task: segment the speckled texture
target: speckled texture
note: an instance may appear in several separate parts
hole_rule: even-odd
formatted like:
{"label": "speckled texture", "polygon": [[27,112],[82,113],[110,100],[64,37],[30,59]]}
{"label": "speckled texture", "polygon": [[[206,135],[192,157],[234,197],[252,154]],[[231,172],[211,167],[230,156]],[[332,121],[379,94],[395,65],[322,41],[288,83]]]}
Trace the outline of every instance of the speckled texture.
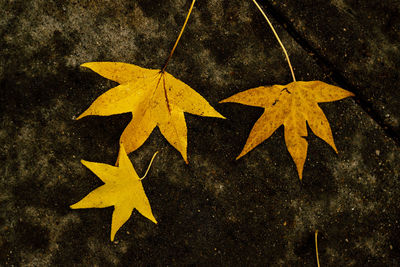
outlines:
{"label": "speckled texture", "polygon": [[[158,1],[151,0],[77,1],[14,0],[0,2],[0,80],[0,157],[3,166],[0,170],[0,266],[96,265],[142,266],[151,265],[226,265],[315,266],[313,234],[317,228],[320,232],[319,247],[322,266],[400,266],[400,233],[398,205],[400,198],[399,168],[400,164],[399,147],[373,119],[352,99],[321,105],[330,123],[338,150],[338,155],[325,143],[310,133],[308,158],[305,165],[303,183],[299,182],[294,165],[285,147],[282,127],[269,139],[238,161],[233,160],[239,154],[254,123],[262,113],[261,109],[235,104],[216,104],[221,100],[240,91],[262,85],[288,84],[291,78],[281,50],[262,18],[250,1],[199,1],[167,71],[202,94],[227,120],[186,115],[188,130],[188,166],[156,129],[140,149],[129,155],[139,175],[143,174],[151,157],[156,150],[161,151],[143,184],[159,224],[155,225],[136,212],[118,233],[114,244],[109,241],[110,224],[112,209],[69,210],[69,205],[79,200],[102,183],[97,177],[79,163],[80,159],[114,164],[118,151],[118,139],[131,116],[90,117],[77,121],[72,120],[88,107],[95,98],[116,84],[78,66],[87,61],[122,61],[150,68],[158,68],[164,63],[184,20],[191,1],[174,0]],[[316,79],[335,84],[329,73],[318,65],[303,47],[272,19],[291,56],[297,77],[302,80]],[[374,61],[362,60],[357,55],[346,58],[348,66],[356,65],[385,76],[386,69],[375,68]],[[398,103],[394,89],[385,86],[380,89],[379,101]],[[305,32],[313,32],[314,26],[327,27],[318,19],[313,26],[307,23],[307,17],[292,13],[295,20],[304,22]],[[348,72],[335,62],[338,70],[350,80],[360,81],[356,73]],[[350,46],[361,36],[336,34]],[[394,74],[386,76],[385,84],[398,84]],[[333,49],[324,42],[309,39],[327,50]],[[335,14],[326,12],[324,22],[329,24]],[[383,61],[390,60],[399,56],[398,50],[393,50],[393,57],[383,57]],[[363,40],[376,48],[379,40]],[[346,53],[339,44],[334,53]],[[330,27],[341,27],[333,22]],[[371,75],[370,80],[379,84]]]}

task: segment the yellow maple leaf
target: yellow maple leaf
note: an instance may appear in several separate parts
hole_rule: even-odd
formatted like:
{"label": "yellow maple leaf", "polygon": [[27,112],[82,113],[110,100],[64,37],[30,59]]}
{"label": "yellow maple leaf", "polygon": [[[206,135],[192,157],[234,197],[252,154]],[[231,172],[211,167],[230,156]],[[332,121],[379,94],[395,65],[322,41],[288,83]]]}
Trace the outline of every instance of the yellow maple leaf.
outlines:
{"label": "yellow maple leaf", "polygon": [[137,209],[141,214],[153,222],[157,224],[157,222],[153,215],[149,201],[144,191],[141,180],[134,169],[133,166],[126,153],[123,145],[121,143],[119,154],[119,166],[113,166],[106,164],[86,161],[82,160],[82,164],[88,168],[100,178],[105,184],[97,188],[77,203],[70,206],[72,209],[95,208],[102,208],[114,206],[111,229],[111,241],[113,241],[116,233],[120,228],[130,217],[133,209]]}
{"label": "yellow maple leaf", "polygon": [[147,69],[132,64],[113,62],[92,62],[84,64],[81,66],[89,68],[104,77],[119,83],[120,85],[109,90],[97,98],[87,110],[80,115],[77,119],[90,115],[96,115],[105,116],[130,112],[132,113],[132,119],[122,134],[120,142],[124,143],[126,150],[128,154],[141,146],[151,133],[156,126],[171,145],[175,147],[181,154],[187,164],[187,129],[184,114],[186,112],[197,115],[204,116],[223,118],[203,97],[190,87],[167,72],[156,69]]}
{"label": "yellow maple leaf", "polygon": [[288,150],[296,165],[300,180],[302,177],[303,167],[306,159],[308,143],[305,137],[307,137],[307,130],[306,121],[315,135],[327,142],[337,153],[329,123],[318,103],[336,101],[353,95],[354,94],[341,88],[319,81],[298,81],[283,85],[263,86],[247,90],[234,95],[219,103],[234,102],[246,105],[261,107],[265,109],[263,114],[257,121],[253,127],[242,151],[237,159],[243,156],[272,135],[275,130],[282,125],[284,125],[285,142]]}

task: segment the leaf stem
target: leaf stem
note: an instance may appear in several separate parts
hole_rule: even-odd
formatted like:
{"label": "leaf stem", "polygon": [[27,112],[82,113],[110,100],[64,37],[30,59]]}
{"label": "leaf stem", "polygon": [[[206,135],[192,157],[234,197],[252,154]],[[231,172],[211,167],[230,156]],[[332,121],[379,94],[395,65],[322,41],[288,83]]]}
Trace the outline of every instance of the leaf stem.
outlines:
{"label": "leaf stem", "polygon": [[183,26],[175,43],[169,55],[163,68],[162,68],[161,72],[162,74],[165,70],[174,52],[181,37],[183,33],[187,23],[192,11],[194,5],[196,0],[193,0],[187,15]]}
{"label": "leaf stem", "polygon": [[159,151],[155,152],[152,158],[146,171],[143,177],[140,178],[140,180],[143,180],[147,175],[149,171],[151,166],[154,159],[158,153],[158,152]]}
{"label": "leaf stem", "polygon": [[296,80],[292,66],[287,52],[276,31],[269,19],[260,6],[256,1],[257,0],[252,0],[267,21],[276,38],[280,45],[283,50],[284,53],[290,69],[292,77],[294,82],[296,82]]}
{"label": "leaf stem", "polygon": [[317,266],[320,267],[319,257],[318,250],[318,230],[316,230],[315,233],[315,246],[316,252]]}

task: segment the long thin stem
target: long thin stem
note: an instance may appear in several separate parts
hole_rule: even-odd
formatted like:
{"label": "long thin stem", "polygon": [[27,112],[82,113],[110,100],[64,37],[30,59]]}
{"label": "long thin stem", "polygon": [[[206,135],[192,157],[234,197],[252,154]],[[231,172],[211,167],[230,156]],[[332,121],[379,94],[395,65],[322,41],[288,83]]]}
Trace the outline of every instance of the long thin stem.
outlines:
{"label": "long thin stem", "polygon": [[140,178],[140,180],[143,180],[147,175],[149,171],[153,161],[155,157],[158,153],[158,152],[159,151],[155,152],[152,158],[146,171],[143,177]]}
{"label": "long thin stem", "polygon": [[317,266],[320,267],[319,257],[318,248],[318,230],[316,230],[315,233],[315,248],[316,252]]}
{"label": "long thin stem", "polygon": [[187,15],[183,26],[175,43],[168,57],[164,66],[161,71],[162,74],[165,70],[174,52],[181,37],[183,33],[187,23],[192,11],[194,5],[196,0],[193,0]]}
{"label": "long thin stem", "polygon": [[295,82],[296,80],[292,66],[287,52],[285,48],[278,35],[269,19],[260,6],[256,1],[257,0],[252,0],[257,7],[263,15],[264,17],[267,21],[276,38],[280,45],[283,50],[284,53],[290,69],[293,80]]}

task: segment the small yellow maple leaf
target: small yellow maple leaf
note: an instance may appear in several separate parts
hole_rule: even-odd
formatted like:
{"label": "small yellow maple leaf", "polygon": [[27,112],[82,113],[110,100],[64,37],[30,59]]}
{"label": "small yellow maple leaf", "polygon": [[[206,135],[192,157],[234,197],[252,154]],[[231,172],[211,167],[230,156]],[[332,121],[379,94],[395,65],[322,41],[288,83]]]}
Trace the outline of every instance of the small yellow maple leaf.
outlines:
{"label": "small yellow maple leaf", "polygon": [[113,166],[106,164],[86,161],[82,160],[82,164],[88,168],[100,178],[105,184],[95,189],[84,198],[75,204],[69,207],[73,209],[94,208],[102,208],[114,206],[111,229],[111,241],[113,241],[116,233],[120,228],[130,217],[133,209],[137,209],[141,214],[153,222],[157,224],[157,222],[153,215],[149,201],[144,191],[141,180],[134,169],[132,164],[125,151],[123,144],[121,144],[119,154],[119,166]]}
{"label": "small yellow maple leaf", "polygon": [[282,125],[284,125],[285,142],[288,150],[296,165],[300,180],[302,178],[303,167],[307,156],[308,141],[304,138],[308,136],[306,121],[314,134],[322,139],[326,142],[337,152],[329,123],[318,103],[336,101],[350,96],[354,96],[354,94],[339,87],[335,86],[319,81],[298,81],[283,85],[263,86],[247,90],[234,95],[220,102],[221,103],[232,102],[264,108],[264,112],[254,125],[251,131],[244,147],[237,159],[243,156],[272,135],[275,130]]}
{"label": "small yellow maple leaf", "polygon": [[77,119],[90,115],[96,115],[105,116],[130,112],[132,113],[132,119],[122,134],[120,142],[124,143],[126,151],[128,154],[140,147],[149,136],[156,126],[171,145],[175,147],[181,154],[187,164],[187,129],[184,114],[186,112],[197,115],[204,116],[223,118],[203,97],[190,87],[178,79],[174,78],[171,74],[155,69],[147,69],[131,64],[115,62],[92,62],[81,65],[96,72],[106,78],[118,82],[120,85],[109,90],[97,98],[87,110],[80,115]]}

